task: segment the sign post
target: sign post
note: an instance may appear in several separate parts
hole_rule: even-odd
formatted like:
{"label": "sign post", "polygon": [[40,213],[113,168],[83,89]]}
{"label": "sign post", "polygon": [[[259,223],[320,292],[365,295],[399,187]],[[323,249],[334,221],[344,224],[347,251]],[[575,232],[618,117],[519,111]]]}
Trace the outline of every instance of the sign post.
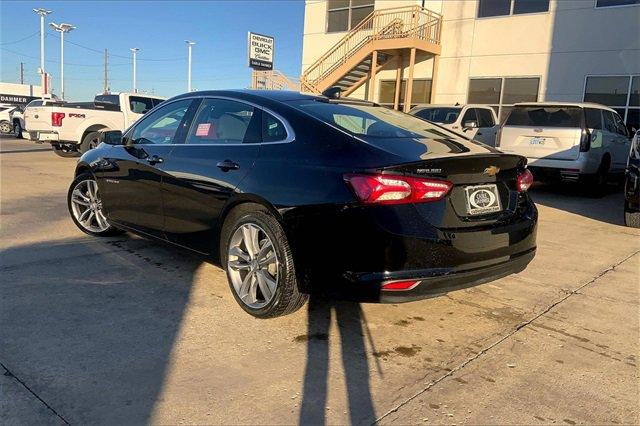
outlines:
{"label": "sign post", "polygon": [[274,43],[274,37],[248,32],[248,66],[255,70],[273,70]]}

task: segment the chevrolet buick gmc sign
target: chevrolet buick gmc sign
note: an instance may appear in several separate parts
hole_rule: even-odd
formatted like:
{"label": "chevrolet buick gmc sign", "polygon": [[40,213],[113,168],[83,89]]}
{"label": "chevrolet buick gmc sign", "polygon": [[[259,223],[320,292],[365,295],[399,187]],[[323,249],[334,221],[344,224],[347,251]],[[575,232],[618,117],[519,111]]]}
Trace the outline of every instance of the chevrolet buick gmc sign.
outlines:
{"label": "chevrolet buick gmc sign", "polygon": [[274,39],[273,37],[250,32],[248,34],[248,51],[249,67],[258,70],[273,70]]}

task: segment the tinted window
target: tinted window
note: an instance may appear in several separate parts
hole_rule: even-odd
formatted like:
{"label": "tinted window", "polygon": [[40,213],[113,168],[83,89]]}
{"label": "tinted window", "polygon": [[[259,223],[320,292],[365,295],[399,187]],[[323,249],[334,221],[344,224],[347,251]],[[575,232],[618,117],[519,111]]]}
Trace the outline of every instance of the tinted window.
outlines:
{"label": "tinted window", "polygon": [[602,111],[604,122],[604,130],[608,131],[612,133],[616,133],[615,124],[612,111],[604,110]]}
{"label": "tinted window", "polygon": [[587,77],[584,99],[585,101],[598,103],[610,106],[626,106],[629,77]]}
{"label": "tinted window", "polygon": [[461,108],[439,107],[433,108],[425,108],[418,111],[413,115],[433,122],[439,123],[448,124],[455,122],[460,114]]}
{"label": "tinted window", "polygon": [[513,13],[516,14],[532,13],[545,12],[549,10],[549,0],[514,0],[513,9]]}
{"label": "tinted window", "polygon": [[494,16],[509,15],[511,6],[511,0],[479,0],[478,13],[478,17],[489,17]]}
{"label": "tinted window", "polygon": [[[430,102],[431,90],[431,85],[432,83],[430,79],[414,79],[412,90],[412,104],[421,104]],[[395,80],[384,80],[380,82],[379,103],[382,104],[393,105],[395,96],[396,82]],[[399,101],[400,105],[404,104],[404,100],[406,91],[406,86],[407,80],[403,79],[401,82]]]}
{"label": "tinted window", "polygon": [[623,121],[620,116],[616,113],[614,113],[613,116],[615,128],[617,133],[623,135],[627,136],[627,131]]}
{"label": "tinted window", "polygon": [[271,142],[282,141],[287,138],[287,132],[283,123],[279,120],[270,114],[262,110],[262,142]]}
{"label": "tinted window", "polygon": [[478,126],[481,127],[492,127],[495,125],[495,121],[493,117],[493,115],[490,110],[482,108],[477,108],[476,111],[478,118]]}
{"label": "tinted window", "polygon": [[469,108],[465,113],[462,119],[462,123],[463,127],[468,121],[473,121],[477,123],[477,119],[476,112],[475,108]]}
{"label": "tinted window", "polygon": [[629,99],[629,105],[632,106],[640,106],[640,76],[636,76],[632,78],[631,93]]}
{"label": "tinted window", "polygon": [[640,4],[640,0],[597,0],[596,5],[596,7],[605,7],[620,6],[629,5]]}
{"label": "tinted window", "polygon": [[135,113],[142,114],[146,113],[148,111],[153,108],[154,104],[152,99],[143,97],[131,96],[129,98],[130,110]]}
{"label": "tinted window", "polygon": [[94,101],[96,103],[103,103],[115,105],[119,105],[120,104],[118,95],[96,95]]}
{"label": "tinted window", "polygon": [[469,85],[468,103],[485,104],[500,104],[501,82],[501,78],[491,78],[489,79],[471,79]]}
{"label": "tinted window", "polygon": [[38,100],[35,100],[31,102],[26,106],[31,107],[43,106],[43,102]]}
{"label": "tinted window", "polygon": [[629,109],[627,113],[626,121],[627,127],[630,133],[634,133],[640,129],[640,109]]}
{"label": "tinted window", "polygon": [[257,130],[261,126],[255,124],[255,119],[259,119],[259,114],[254,114],[254,108],[250,105],[239,102],[221,99],[205,99],[200,107],[186,140],[186,144],[237,144],[247,142],[259,142],[260,138],[255,136],[260,134]]}
{"label": "tinted window", "polygon": [[142,119],[135,127],[130,138],[133,144],[169,144],[173,143],[179,126],[184,118],[189,107],[192,101],[186,99],[171,103],[165,106],[160,108]]}
{"label": "tinted window", "polygon": [[575,107],[556,107],[550,106],[548,107],[528,106],[526,107],[514,107],[506,121],[506,125],[534,127],[558,127],[581,128],[582,109]]}
{"label": "tinted window", "polygon": [[590,129],[602,129],[602,125],[601,110],[592,108],[584,108],[585,113],[586,127]]}
{"label": "tinted window", "polygon": [[374,10],[374,0],[329,0],[327,10],[328,10],[327,21],[327,32],[346,31],[355,27]]}
{"label": "tinted window", "polygon": [[533,102],[537,101],[539,78],[506,78],[504,84],[504,92],[502,102],[504,104],[512,104],[522,102]]}

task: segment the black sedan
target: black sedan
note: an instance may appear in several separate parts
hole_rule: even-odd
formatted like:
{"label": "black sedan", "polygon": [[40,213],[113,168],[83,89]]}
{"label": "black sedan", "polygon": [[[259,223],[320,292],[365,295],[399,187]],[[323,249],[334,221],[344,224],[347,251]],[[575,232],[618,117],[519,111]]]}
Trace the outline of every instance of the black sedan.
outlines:
{"label": "black sedan", "polygon": [[367,300],[395,302],[422,298],[489,281],[523,270],[535,255],[537,211],[526,191],[533,181],[522,156],[504,154],[490,147],[464,139],[436,125],[374,104],[278,91],[209,91],[184,94],[157,106],[125,132],[104,132],[104,143],[80,157],[68,195],[69,210],[76,225],[89,235],[104,236],[125,230],[166,241],[217,259],[226,271],[234,297],[247,312],[258,317],[271,317],[290,313],[301,307],[313,291],[327,287],[345,288]]}
{"label": "black sedan", "polygon": [[625,174],[624,194],[625,192],[624,213],[625,224],[630,227],[640,228],[640,130],[637,130],[632,140]]}

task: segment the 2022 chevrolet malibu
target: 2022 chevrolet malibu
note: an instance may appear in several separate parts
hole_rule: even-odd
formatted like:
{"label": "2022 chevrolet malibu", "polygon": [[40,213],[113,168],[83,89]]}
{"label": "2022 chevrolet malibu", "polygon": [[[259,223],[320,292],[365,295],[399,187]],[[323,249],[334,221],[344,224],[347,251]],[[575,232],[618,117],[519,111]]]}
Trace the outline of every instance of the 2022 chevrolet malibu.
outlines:
{"label": "2022 chevrolet malibu", "polygon": [[125,132],[104,132],[104,143],[80,157],[68,195],[68,206],[74,222],[84,233],[104,237],[125,230],[155,238],[219,259],[227,274],[232,293],[242,308],[256,317],[272,317],[290,313],[301,307],[315,288],[336,285],[369,300],[394,302],[435,296],[451,290],[487,282],[523,270],[535,255],[537,211],[526,191],[533,181],[524,157],[504,154],[490,147],[462,138],[435,124],[370,103],[277,91],[204,91],[180,95],[157,106]]}

